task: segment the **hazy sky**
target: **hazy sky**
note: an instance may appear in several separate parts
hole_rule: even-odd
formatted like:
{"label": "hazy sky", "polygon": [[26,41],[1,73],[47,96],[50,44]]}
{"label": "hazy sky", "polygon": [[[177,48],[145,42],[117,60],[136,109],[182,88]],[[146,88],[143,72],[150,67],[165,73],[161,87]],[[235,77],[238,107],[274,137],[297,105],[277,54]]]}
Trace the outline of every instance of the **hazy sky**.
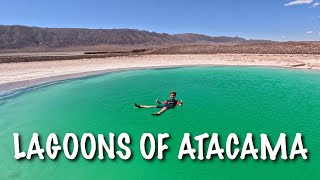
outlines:
{"label": "hazy sky", "polygon": [[12,24],[46,27],[66,27],[99,28],[131,28],[152,31],[170,33],[170,34],[187,32],[207,34],[214,36],[238,36],[251,39],[269,39],[282,41],[295,40],[320,40],[320,0],[160,0],[92,0],[88,1],[72,0],[54,0],[50,1],[42,0],[1,0],[0,24],[7,25],[14,25]]}

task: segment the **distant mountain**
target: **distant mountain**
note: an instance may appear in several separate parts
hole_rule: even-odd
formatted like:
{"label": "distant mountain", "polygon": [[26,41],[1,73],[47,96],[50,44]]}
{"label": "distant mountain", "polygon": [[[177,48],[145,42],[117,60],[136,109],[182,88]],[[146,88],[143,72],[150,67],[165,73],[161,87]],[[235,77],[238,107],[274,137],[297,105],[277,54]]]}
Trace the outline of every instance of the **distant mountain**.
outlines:
{"label": "distant mountain", "polygon": [[173,36],[178,38],[183,41],[187,43],[207,42],[222,43],[231,43],[229,42],[236,43],[243,43],[247,42],[247,40],[243,38],[235,37],[224,37],[226,36],[214,37],[200,34],[186,33],[184,34],[177,34],[173,35]]}
{"label": "distant mountain", "polygon": [[164,33],[160,33],[144,31],[132,29],[89,29],[67,28],[45,28],[22,26],[16,25],[8,26],[0,25],[0,49],[13,49],[36,48],[57,48],[87,46],[112,45],[146,45],[144,46],[153,45],[172,45],[195,44],[234,43],[251,43],[255,41],[245,39],[237,37],[214,37],[198,34],[178,34],[172,35]]}

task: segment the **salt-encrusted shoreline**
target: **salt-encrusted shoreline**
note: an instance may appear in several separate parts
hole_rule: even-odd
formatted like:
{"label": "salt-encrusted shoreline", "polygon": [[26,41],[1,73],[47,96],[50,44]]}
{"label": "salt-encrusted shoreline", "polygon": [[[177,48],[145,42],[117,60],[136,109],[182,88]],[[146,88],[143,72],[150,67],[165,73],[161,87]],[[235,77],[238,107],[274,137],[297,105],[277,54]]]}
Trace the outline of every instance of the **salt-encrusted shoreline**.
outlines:
{"label": "salt-encrusted shoreline", "polygon": [[118,71],[140,69],[161,68],[191,66],[260,66],[309,69],[320,70],[320,55],[281,54],[277,55],[255,54],[203,54],[191,55],[187,55],[152,55],[136,56],[116,57],[93,59],[85,59],[62,61],[20,62],[22,63],[8,63],[0,64],[0,93],[7,92],[29,87],[62,80],[96,75],[105,73]]}

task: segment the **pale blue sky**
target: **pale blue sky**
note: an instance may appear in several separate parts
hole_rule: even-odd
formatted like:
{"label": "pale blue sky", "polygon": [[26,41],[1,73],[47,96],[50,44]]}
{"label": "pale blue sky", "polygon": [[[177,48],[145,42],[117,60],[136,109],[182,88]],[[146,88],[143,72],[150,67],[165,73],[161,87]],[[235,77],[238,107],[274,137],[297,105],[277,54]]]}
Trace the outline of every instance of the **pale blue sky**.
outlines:
{"label": "pale blue sky", "polygon": [[5,25],[14,25],[12,24],[46,27],[65,27],[88,28],[129,28],[174,34],[188,32],[205,34],[215,36],[238,36],[250,39],[267,39],[283,41],[296,40],[320,40],[320,0],[209,0],[144,0],[92,0],[88,1],[70,0],[56,0],[52,1],[38,0],[2,0],[1,4],[0,19],[0,24]]}

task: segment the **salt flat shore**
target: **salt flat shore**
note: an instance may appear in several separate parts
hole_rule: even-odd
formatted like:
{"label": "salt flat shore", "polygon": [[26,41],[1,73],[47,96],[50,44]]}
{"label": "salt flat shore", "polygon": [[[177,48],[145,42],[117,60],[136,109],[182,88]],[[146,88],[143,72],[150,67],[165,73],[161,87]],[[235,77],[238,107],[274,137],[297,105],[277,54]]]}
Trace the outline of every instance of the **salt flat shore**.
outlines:
{"label": "salt flat shore", "polygon": [[218,66],[222,65],[239,66],[263,66],[280,67],[306,69],[311,69],[320,70],[320,55],[306,54],[184,54],[178,55],[147,55],[125,56],[101,58],[85,59],[58,61],[23,62],[17,63],[4,63],[0,64],[0,92],[5,92],[17,89],[50,82],[93,75],[115,71],[135,69],[176,67],[185,66]]}

